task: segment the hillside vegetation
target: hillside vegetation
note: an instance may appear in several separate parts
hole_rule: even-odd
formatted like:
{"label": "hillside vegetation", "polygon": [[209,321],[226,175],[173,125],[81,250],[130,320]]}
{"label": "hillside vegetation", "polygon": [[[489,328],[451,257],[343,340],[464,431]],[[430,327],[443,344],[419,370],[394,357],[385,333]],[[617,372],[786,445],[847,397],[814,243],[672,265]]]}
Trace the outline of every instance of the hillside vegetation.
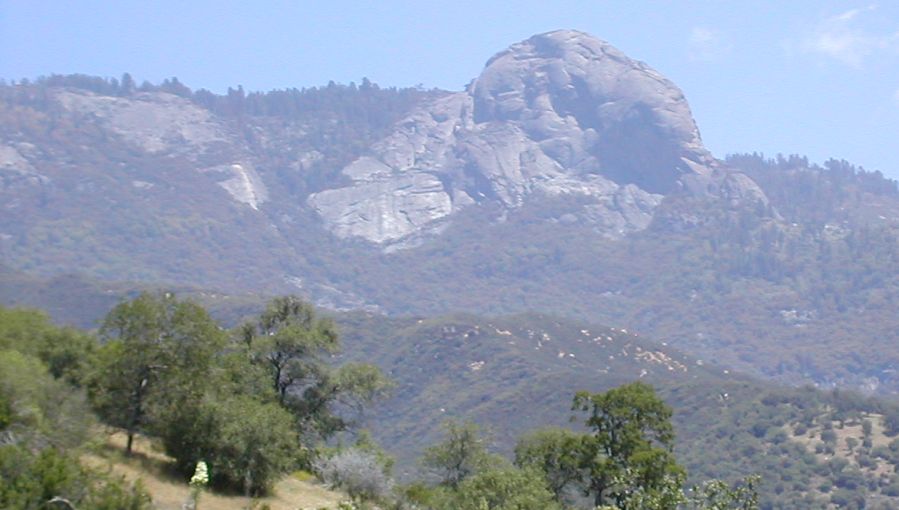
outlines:
{"label": "hillside vegetation", "polygon": [[[276,508],[322,498],[331,507],[336,496],[284,476],[326,455],[316,450],[321,441],[349,426],[333,409],[337,398],[360,406],[374,398],[388,384],[374,367],[359,363],[332,368],[317,360],[324,352],[334,352],[339,345],[329,320],[316,318],[310,306],[287,298],[275,300],[259,318],[235,331],[233,340],[197,305],[166,294],[143,294],[110,310],[97,337],[73,329],[53,327],[44,315],[33,311],[0,308],[0,467],[3,471],[0,505],[5,508],[44,508],[55,498],[75,508],[149,508],[157,495],[162,508],[195,502],[206,484],[222,494],[242,494],[244,498],[267,497]],[[97,424],[98,420],[119,430],[109,443]],[[140,435],[148,433],[159,446],[150,448]],[[240,498],[211,497],[234,506]],[[207,461],[213,469],[198,474]]]}
{"label": "hillside vegetation", "polygon": [[[255,368],[242,362],[238,347],[252,330],[245,326],[233,329],[234,350],[214,364],[225,363],[205,399],[186,401],[175,395],[189,389],[174,372],[145,387],[165,392],[166,400],[158,401],[148,391],[145,412],[134,416],[135,406],[111,407],[114,385],[103,391],[109,368],[90,377],[93,369],[115,362],[117,339],[98,349],[90,335],[49,325],[46,318],[32,312],[5,310],[0,326],[5,347],[41,360],[60,384],[86,385],[91,403],[105,421],[125,428],[108,447],[81,457],[87,468],[106,470],[131,482],[144,476],[143,490],[168,494],[161,501],[174,501],[190,491],[184,483],[200,458],[210,462],[218,490],[246,491],[244,478],[235,479],[220,471],[223,461],[237,469],[242,465],[223,445],[279,444],[277,433],[300,439],[301,451],[286,464],[280,456],[292,448],[259,451],[260,460],[271,464],[268,481],[253,489],[275,505],[284,498],[315,497],[315,490],[284,477],[300,467],[318,472],[325,480],[361,498],[394,498],[393,483],[408,498],[434,506],[452,496],[439,491],[429,496],[441,470],[432,467],[422,471],[422,459],[447,439],[445,423],[478,423],[472,431],[492,461],[484,465],[507,471],[483,476],[521,477],[506,464],[521,449],[521,442],[542,427],[559,427],[576,435],[588,432],[591,425],[572,425],[570,417],[583,424],[584,415],[571,407],[576,390],[596,395],[640,381],[651,384],[672,410],[673,440],[668,446],[692,484],[716,478],[734,484],[754,474],[762,475],[757,487],[760,508],[890,508],[897,502],[899,407],[849,392],[777,388],[625,331],[536,314],[487,318],[468,316],[399,319],[357,313],[336,316],[344,353],[329,360],[338,367],[361,367],[356,361],[374,364],[394,382],[391,394],[360,414],[357,397],[337,397],[330,413],[309,415],[311,402],[327,395],[328,379],[286,392],[289,413],[300,419],[280,432],[276,409],[241,397],[256,392],[277,403],[271,360]],[[320,438],[343,428],[365,426],[396,460],[392,461],[364,434],[339,434],[342,449],[323,448]],[[333,375],[361,388],[375,388],[375,372],[336,370]],[[563,504],[579,506],[583,492],[574,481],[556,496]],[[119,306],[105,321],[107,330],[116,316],[133,317],[145,296]],[[203,410],[206,405],[241,427],[232,429]],[[150,448],[140,432],[154,435],[163,452]],[[126,455],[128,430],[135,432],[131,458]],[[524,477],[520,483],[539,488],[538,479]],[[192,362],[190,371],[203,370],[203,363]],[[205,331],[191,325],[189,336]],[[364,478],[346,478],[352,471]],[[237,407],[227,402],[242,399]]]}
{"label": "hillside vegetation", "polygon": [[[122,433],[103,431],[98,434],[100,440],[106,439],[102,447],[83,455],[80,460],[86,465],[117,475],[130,482],[139,481],[151,498],[153,507],[159,510],[181,510],[183,504],[191,499],[191,487],[174,469],[174,460],[153,446],[153,442],[142,436],[136,439],[131,457],[123,455],[126,439]],[[284,476],[275,483],[269,495],[253,498],[227,492],[205,490],[200,497],[200,507],[225,510],[242,510],[249,507],[268,507],[272,510],[295,510],[299,508],[332,509],[348,499],[345,494],[329,490],[313,480],[309,473],[298,472]]]}
{"label": "hillside vegetation", "polygon": [[[536,195],[512,211],[485,200],[458,213],[439,235],[423,238],[417,247],[386,253],[368,242],[332,236],[305,202],[311,192],[343,185],[342,165],[367,153],[366,145],[385,135],[413,109],[439,97],[441,92],[333,84],[315,89],[250,93],[234,90],[223,96],[191,91],[175,80],[139,86],[75,75],[0,86],[2,192],[8,206],[0,214],[0,253],[15,277],[6,271],[1,289],[7,303],[51,304],[57,288],[81,284],[65,280],[73,273],[105,292],[117,287],[107,281],[131,282],[120,292],[150,284],[176,288],[214,289],[219,294],[299,292],[323,307],[435,316],[458,311],[499,314],[536,310],[623,328],[664,340],[697,357],[788,383],[853,388],[889,395],[899,390],[899,360],[891,344],[896,327],[899,198],[895,181],[835,159],[818,166],[798,156],[733,155],[721,163],[751,177],[768,198],[767,207],[732,207],[712,199],[666,196],[648,229],[613,239],[597,233],[583,214],[588,204],[576,195]],[[142,107],[172,118],[173,134],[139,123]],[[242,171],[253,189],[233,188]],[[96,309],[112,306],[111,294],[97,299]],[[29,297],[21,278],[37,280]]]}
{"label": "hillside vegetation", "polygon": [[649,66],[584,31],[557,30],[529,37],[496,54],[463,91],[383,87],[369,81],[259,92],[230,87],[224,95],[190,88],[173,77],[156,84],[72,74],[0,84],[0,508],[150,509],[154,508],[335,508],[343,510],[660,510],[899,509],[899,313],[899,183],[836,158],[818,164],[798,155],[733,154],[719,160],[705,147],[683,91]]}
{"label": "hillside vegetation", "polygon": [[[601,392],[635,380],[650,382],[672,409],[676,435],[675,452],[693,481],[717,478],[733,481],[754,473],[759,473],[762,508],[818,508],[850,497],[867,501],[869,509],[885,501],[894,504],[891,485],[897,481],[895,464],[880,445],[895,438],[896,405],[850,392],[778,387],[684,354],[674,348],[617,328],[601,327],[538,314],[485,318],[471,316],[413,319],[393,319],[355,314],[338,318],[348,349],[344,357],[372,361],[398,382],[393,397],[375,405],[366,422],[378,439],[398,456],[398,476],[415,476],[415,461],[426,446],[439,440],[438,425],[446,418],[475,420],[490,432],[490,446],[511,456],[517,438],[539,426],[571,427],[571,389]],[[875,423],[876,444],[859,443],[857,452],[872,457],[877,450],[880,468],[872,470],[853,462],[842,463],[815,452],[815,444],[791,436],[801,422],[806,436],[830,423],[840,433],[844,424],[850,434],[866,417]]]}

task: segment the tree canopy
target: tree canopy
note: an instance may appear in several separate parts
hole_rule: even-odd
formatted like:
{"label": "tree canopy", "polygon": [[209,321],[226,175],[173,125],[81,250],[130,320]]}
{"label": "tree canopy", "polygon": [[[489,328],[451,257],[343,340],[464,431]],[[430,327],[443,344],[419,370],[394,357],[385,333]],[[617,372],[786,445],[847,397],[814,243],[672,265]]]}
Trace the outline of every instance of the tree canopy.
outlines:
{"label": "tree canopy", "polygon": [[299,433],[308,440],[326,439],[350,426],[350,417],[339,409],[358,412],[362,407],[389,390],[391,384],[374,365],[355,363],[334,367],[326,359],[339,351],[340,345],[335,325],[330,319],[319,317],[311,305],[294,296],[273,298],[259,317],[246,323],[238,329],[238,338],[246,347],[251,360],[268,371],[270,381],[280,404],[294,414]]}
{"label": "tree canopy", "polygon": [[170,400],[179,401],[204,381],[211,367],[213,355],[223,347],[224,335],[221,329],[202,307],[189,301],[180,301],[171,294],[156,294],[144,293],[133,300],[119,304],[108,314],[100,331],[101,336],[106,342],[100,350],[90,384],[92,399],[97,410],[107,422],[125,429],[128,435],[127,453],[131,452],[134,435],[151,421],[152,406],[155,402],[164,408]]}
{"label": "tree canopy", "polygon": [[612,501],[624,509],[629,488],[618,483],[625,475],[635,478],[641,486],[650,489],[661,487],[666,477],[679,474],[684,470],[678,466],[673,455],[674,434],[671,422],[672,410],[656,394],[650,385],[640,382],[634,382],[602,393],[592,394],[582,391],[575,395],[572,409],[588,413],[585,424],[592,431],[584,440],[585,491],[593,497],[596,507]]}

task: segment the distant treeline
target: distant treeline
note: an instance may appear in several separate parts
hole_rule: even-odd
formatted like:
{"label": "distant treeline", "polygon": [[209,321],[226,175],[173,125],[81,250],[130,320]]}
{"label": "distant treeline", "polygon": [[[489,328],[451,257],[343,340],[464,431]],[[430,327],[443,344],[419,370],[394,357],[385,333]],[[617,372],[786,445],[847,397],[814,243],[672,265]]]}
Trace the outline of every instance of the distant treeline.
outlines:
{"label": "distant treeline", "polygon": [[[774,184],[773,179],[786,177],[793,181],[791,188],[797,186],[820,192],[820,188],[824,187],[837,191],[846,191],[854,186],[861,191],[882,195],[899,195],[899,182],[885,177],[880,170],[869,171],[860,166],[853,165],[845,160],[829,159],[822,166],[815,163],[810,163],[806,156],[777,154],[774,158],[768,158],[763,153],[754,152],[750,154],[729,154],[726,159],[727,163],[747,173],[762,186],[768,195],[775,186],[765,186]],[[794,174],[798,172],[804,174],[797,178]]]}
{"label": "distant treeline", "polygon": [[[127,72],[119,79],[90,76],[82,74],[54,75],[11,83],[0,81],[0,103],[48,114],[55,119],[62,115],[53,91],[62,88],[76,89],[110,97],[131,97],[142,93],[163,92],[182,97],[230,122],[254,151],[276,170],[289,188],[298,193],[305,193],[333,186],[341,168],[362,154],[371,144],[387,135],[391,128],[420,103],[445,93],[437,89],[381,87],[364,77],[360,85],[353,83],[346,85],[330,82],[324,86],[298,89],[294,88],[261,92],[246,92],[243,87],[229,88],[225,94],[217,94],[205,89],[193,90],[174,77],[155,84],[145,81],[139,86]],[[321,157],[301,174],[289,168],[289,163],[296,159],[296,153],[313,151]],[[271,129],[278,134],[281,150],[265,148],[258,136],[259,129]],[[29,125],[44,125],[38,116],[25,115],[30,118]],[[285,129],[289,124],[299,129]]]}
{"label": "distant treeline", "polygon": [[140,92],[166,92],[186,98],[217,114],[230,117],[251,116],[270,116],[296,120],[302,120],[324,113],[337,116],[342,119],[368,122],[374,129],[394,123],[398,114],[402,114],[423,99],[441,94],[441,90],[416,87],[391,87],[383,88],[363,77],[360,86],[353,82],[347,85],[330,82],[326,86],[282,89],[265,92],[246,92],[243,87],[229,88],[225,94],[217,94],[205,89],[192,90],[176,77],[168,78],[157,85],[145,80],[139,86],[129,73],[124,73],[120,79],[99,77],[82,74],[55,74],[40,77],[32,81],[27,79],[12,83],[0,82],[0,89],[6,89],[0,96],[8,98],[12,96],[21,101],[37,94],[33,99],[39,99],[42,95],[40,89],[55,87],[70,87],[107,96],[127,97]]}

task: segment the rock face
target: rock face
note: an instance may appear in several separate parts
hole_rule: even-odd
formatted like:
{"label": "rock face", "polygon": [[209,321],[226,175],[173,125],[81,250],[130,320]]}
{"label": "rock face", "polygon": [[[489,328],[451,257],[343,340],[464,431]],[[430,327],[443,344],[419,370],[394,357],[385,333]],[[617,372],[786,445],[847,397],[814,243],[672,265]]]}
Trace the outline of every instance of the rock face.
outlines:
{"label": "rock face", "polygon": [[[194,162],[200,172],[216,178],[216,183],[221,187],[236,201],[244,204],[255,210],[268,199],[267,188],[251,163],[243,161],[205,167],[204,159],[208,159],[210,154],[218,154],[222,147],[239,147],[240,143],[212,113],[186,99],[167,93],[139,93],[130,98],[100,96],[89,93],[65,90],[55,94],[55,99],[67,110],[96,118],[102,126],[136,149],[152,155],[181,155]],[[4,153],[0,148],[0,160]]]}
{"label": "rock face", "polygon": [[492,201],[511,209],[519,206],[533,194],[582,196],[591,199],[582,216],[589,219],[601,234],[613,237],[647,227],[663,197],[672,193],[709,194],[740,200],[766,200],[753,181],[722,168],[703,146],[688,105],[679,88],[642,62],[632,60],[609,44],[581,32],[564,30],[538,35],[514,45],[490,59],[480,76],[463,92],[450,94],[419,108],[398,125],[394,133],[373,146],[370,154],[342,169],[350,185],[313,194],[308,200],[332,232],[341,237],[358,237],[377,243],[397,243],[441,228],[454,213],[471,204]]}
{"label": "rock face", "polygon": [[132,98],[111,97],[73,91],[61,91],[55,97],[66,109],[98,117],[105,126],[139,149],[152,153],[176,150],[184,152],[197,150],[216,142],[226,143],[231,141],[225,130],[208,110],[202,108],[181,97],[163,93],[138,93]]}

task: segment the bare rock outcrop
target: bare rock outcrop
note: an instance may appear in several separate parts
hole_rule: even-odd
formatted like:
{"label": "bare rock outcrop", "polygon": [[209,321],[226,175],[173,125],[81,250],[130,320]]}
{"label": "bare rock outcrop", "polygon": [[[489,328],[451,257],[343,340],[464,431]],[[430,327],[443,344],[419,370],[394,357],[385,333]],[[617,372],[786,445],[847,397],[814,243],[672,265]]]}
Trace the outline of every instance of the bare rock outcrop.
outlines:
{"label": "bare rock outcrop", "polygon": [[66,109],[97,117],[103,125],[136,147],[150,153],[177,150],[186,152],[195,151],[216,142],[231,142],[226,130],[211,112],[181,97],[163,92],[139,93],[127,98],[103,96],[81,91],[67,90],[56,93],[56,98]]}
{"label": "bare rock outcrop", "polygon": [[371,148],[371,153],[342,169],[350,185],[313,194],[308,200],[330,230],[340,237],[360,237],[373,242],[391,244],[441,228],[453,213],[476,202],[495,201],[508,208],[518,207],[532,194],[561,195],[575,194],[592,199],[583,214],[601,234],[613,237],[646,228],[663,197],[673,193],[713,195],[732,200],[765,201],[764,195],[750,178],[728,171],[705,149],[683,93],[674,84],[643,63],[631,59],[607,43],[578,31],[562,30],[534,36],[490,58],[480,76],[462,92],[449,94],[420,107],[399,124],[394,132]]}
{"label": "bare rock outcrop", "polygon": [[[200,162],[202,158],[217,157],[221,147],[230,147],[232,152],[241,152],[242,145],[224,123],[208,110],[176,95],[162,92],[142,92],[130,97],[117,97],[103,96],[77,90],[62,90],[54,97],[67,110],[96,118],[100,125],[120,137],[134,148],[149,154],[180,154],[197,163],[199,172],[209,175],[236,201],[246,205],[255,210],[268,199],[268,191],[262,179],[247,158],[205,168]],[[136,187],[146,187],[138,181]]]}

